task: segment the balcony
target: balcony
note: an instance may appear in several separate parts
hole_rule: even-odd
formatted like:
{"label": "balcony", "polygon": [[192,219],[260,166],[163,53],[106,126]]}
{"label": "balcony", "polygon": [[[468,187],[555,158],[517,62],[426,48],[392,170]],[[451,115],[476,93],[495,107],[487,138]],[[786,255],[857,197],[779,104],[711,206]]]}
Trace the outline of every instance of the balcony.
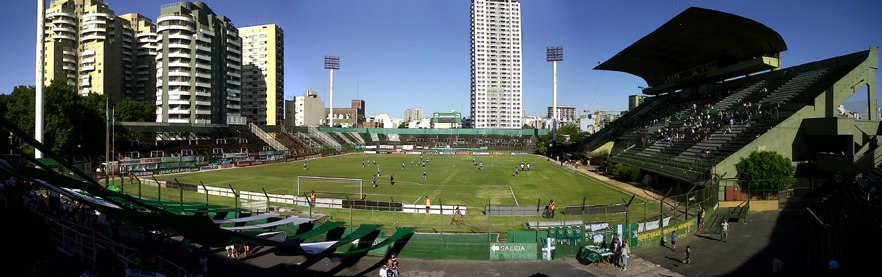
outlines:
{"label": "balcony", "polygon": [[171,58],[190,58],[190,54],[186,52],[182,51],[172,51],[168,53],[168,56]]}
{"label": "balcony", "polygon": [[211,84],[210,83],[202,82],[197,81],[196,83],[196,87],[209,88],[209,89],[211,88]]}
{"label": "balcony", "polygon": [[[95,70],[95,66],[94,65],[90,65],[86,66],[85,65],[81,67],[81,71],[84,72],[90,72]],[[69,69],[65,67],[64,69],[67,70]],[[71,69],[72,71],[72,68]]]}
{"label": "balcony", "polygon": [[190,76],[190,71],[184,70],[178,70],[174,71],[170,71],[168,72],[168,76],[173,77],[175,76],[188,77]]}
{"label": "balcony", "polygon": [[170,68],[190,68],[190,64],[188,63],[176,62],[172,62],[168,64],[169,69]]}
{"label": "balcony", "polygon": [[190,86],[190,82],[188,81],[169,81],[168,84],[170,86]]}
{"label": "balcony", "polygon": [[210,64],[201,63],[197,62],[195,66],[195,67],[200,69],[211,70],[211,68]]}
{"label": "balcony", "polygon": [[155,41],[157,36],[157,33],[151,32],[143,32],[135,35],[135,37],[139,39],[140,40]]}
{"label": "balcony", "polygon": [[196,56],[197,59],[204,61],[210,62],[212,60],[211,57],[211,56],[203,54],[197,53]]}
{"label": "balcony", "polygon": [[104,34],[97,34],[93,33],[82,37],[81,40],[83,43],[88,42],[100,40],[104,40],[106,38]]}
{"label": "balcony", "polygon": [[163,15],[158,18],[156,23],[158,26],[161,22],[173,20],[180,20],[190,22],[194,22],[193,18],[189,16],[173,15]]}
{"label": "balcony", "polygon": [[187,115],[191,112],[190,111],[189,109],[169,109],[168,112],[170,114]]}
{"label": "balcony", "polygon": [[168,26],[157,26],[157,32],[160,32],[168,30],[183,30],[192,32],[196,32],[193,26],[187,25],[170,25]]}
{"label": "balcony", "polygon": [[53,32],[62,32],[70,34],[75,34],[76,32],[76,30],[75,29],[71,27],[61,26],[54,26],[52,29]]}
{"label": "balcony", "polygon": [[192,35],[184,34],[166,34],[162,36],[164,36],[168,37],[170,39],[178,39],[190,41],[194,38],[193,37]]}

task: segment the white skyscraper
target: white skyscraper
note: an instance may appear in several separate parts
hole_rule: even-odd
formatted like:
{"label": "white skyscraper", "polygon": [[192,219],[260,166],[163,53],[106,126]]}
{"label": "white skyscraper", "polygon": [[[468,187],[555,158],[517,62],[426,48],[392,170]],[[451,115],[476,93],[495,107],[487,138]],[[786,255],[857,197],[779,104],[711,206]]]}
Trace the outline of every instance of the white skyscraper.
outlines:
{"label": "white skyscraper", "polygon": [[520,4],[518,0],[472,0],[471,12],[471,116],[475,128],[521,128],[523,124],[522,67],[522,44],[520,12]]}

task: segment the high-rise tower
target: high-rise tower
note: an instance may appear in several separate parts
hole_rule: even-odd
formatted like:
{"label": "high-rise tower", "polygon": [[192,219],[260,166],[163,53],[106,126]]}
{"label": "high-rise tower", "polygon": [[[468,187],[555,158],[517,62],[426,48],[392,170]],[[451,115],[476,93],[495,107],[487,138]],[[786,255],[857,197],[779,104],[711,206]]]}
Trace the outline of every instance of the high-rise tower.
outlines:
{"label": "high-rise tower", "polygon": [[156,61],[156,86],[157,122],[203,124],[246,124],[241,114],[240,96],[242,57],[242,44],[237,29],[229,18],[217,15],[204,3],[180,2],[163,6],[157,20],[158,46]]}
{"label": "high-rise tower", "polygon": [[284,38],[283,31],[277,24],[269,24],[238,28],[243,42],[242,93],[242,114],[250,122],[259,125],[282,125],[284,114],[283,104],[284,100]]}
{"label": "high-rise tower", "polygon": [[471,114],[474,128],[521,128],[523,124],[522,58],[521,13],[519,0],[473,0],[471,7]]}

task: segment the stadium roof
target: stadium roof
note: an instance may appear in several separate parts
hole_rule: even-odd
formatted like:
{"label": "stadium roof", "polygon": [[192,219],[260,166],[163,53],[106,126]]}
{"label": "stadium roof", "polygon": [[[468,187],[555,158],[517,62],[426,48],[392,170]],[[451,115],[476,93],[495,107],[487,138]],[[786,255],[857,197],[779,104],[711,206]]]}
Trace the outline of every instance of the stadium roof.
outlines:
{"label": "stadium roof", "polygon": [[642,77],[650,86],[663,85],[668,77],[683,71],[703,65],[714,63],[720,68],[763,56],[774,55],[786,50],[786,45],[780,34],[768,27],[750,19],[727,13],[702,8],[690,7],[651,33],[637,41],[594,69],[620,71],[629,73]]}

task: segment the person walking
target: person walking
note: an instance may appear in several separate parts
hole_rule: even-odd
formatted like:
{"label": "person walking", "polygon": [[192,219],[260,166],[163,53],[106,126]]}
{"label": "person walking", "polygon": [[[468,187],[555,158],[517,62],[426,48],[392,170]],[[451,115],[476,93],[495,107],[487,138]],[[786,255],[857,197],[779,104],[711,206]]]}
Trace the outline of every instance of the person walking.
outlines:
{"label": "person walking", "polygon": [[627,267],[629,255],[629,251],[627,243],[627,241],[623,241],[621,249],[621,265],[622,271],[625,271]]}
{"label": "person walking", "polygon": [[686,257],[683,263],[688,264],[692,263],[691,262],[691,259],[693,252],[690,246],[687,245],[685,252]]}
{"label": "person walking", "polygon": [[310,195],[310,203],[313,207],[315,205],[317,196],[314,190],[313,190]]}
{"label": "person walking", "polygon": [[390,186],[394,186],[395,181],[394,177],[395,178],[394,174],[393,172],[390,176]]}
{"label": "person walking", "polygon": [[672,231],[670,238],[671,242],[671,247],[672,251],[676,251],[676,245],[678,237],[677,236],[676,231]]}
{"label": "person walking", "polygon": [[724,242],[726,242],[728,237],[728,220],[725,220],[725,218],[721,224],[721,240]]}

